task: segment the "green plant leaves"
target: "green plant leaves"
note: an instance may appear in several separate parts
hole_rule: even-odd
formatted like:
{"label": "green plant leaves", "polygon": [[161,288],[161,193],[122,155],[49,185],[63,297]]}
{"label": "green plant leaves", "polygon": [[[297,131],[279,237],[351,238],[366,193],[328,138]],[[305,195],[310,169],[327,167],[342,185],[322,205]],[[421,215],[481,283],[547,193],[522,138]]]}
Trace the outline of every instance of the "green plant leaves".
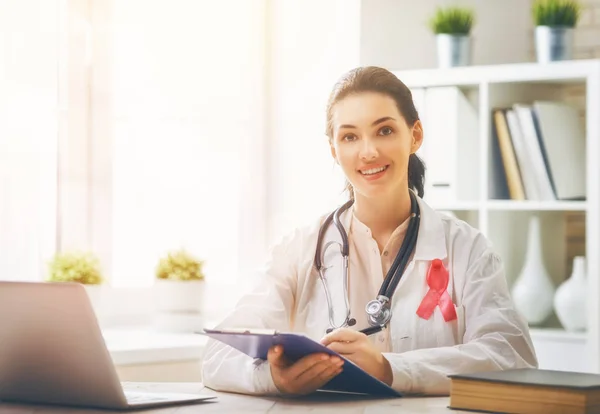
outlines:
{"label": "green plant leaves", "polygon": [[581,6],[579,2],[575,0],[537,0],[533,3],[532,12],[534,21],[536,26],[567,27],[574,27],[577,23],[579,19],[581,11]]}
{"label": "green plant leaves", "polygon": [[472,9],[461,7],[452,7],[442,8],[438,7],[436,11],[429,21],[429,25],[432,31],[436,34],[468,35],[473,27],[475,20],[474,12]]}
{"label": "green plant leaves", "polygon": [[158,279],[177,280],[181,281],[202,280],[204,279],[204,275],[202,271],[203,262],[195,258],[184,250],[182,249],[178,251],[168,253],[166,257],[161,258],[156,269],[156,276]]}
{"label": "green plant leaves", "polygon": [[104,283],[104,279],[101,273],[99,260],[96,256],[88,252],[65,252],[56,254],[49,264],[49,275],[47,281],[54,282],[75,282],[90,285],[96,285]]}

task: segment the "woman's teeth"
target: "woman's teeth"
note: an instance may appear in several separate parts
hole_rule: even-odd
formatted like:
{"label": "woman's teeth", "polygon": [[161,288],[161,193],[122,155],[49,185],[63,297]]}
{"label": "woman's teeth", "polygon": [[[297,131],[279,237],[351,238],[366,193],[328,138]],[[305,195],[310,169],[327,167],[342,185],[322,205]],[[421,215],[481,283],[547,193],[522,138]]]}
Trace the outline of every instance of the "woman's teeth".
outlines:
{"label": "woman's teeth", "polygon": [[364,175],[370,175],[378,173],[385,170],[387,167],[388,166],[383,166],[385,167],[375,168],[371,169],[362,171],[360,172]]}

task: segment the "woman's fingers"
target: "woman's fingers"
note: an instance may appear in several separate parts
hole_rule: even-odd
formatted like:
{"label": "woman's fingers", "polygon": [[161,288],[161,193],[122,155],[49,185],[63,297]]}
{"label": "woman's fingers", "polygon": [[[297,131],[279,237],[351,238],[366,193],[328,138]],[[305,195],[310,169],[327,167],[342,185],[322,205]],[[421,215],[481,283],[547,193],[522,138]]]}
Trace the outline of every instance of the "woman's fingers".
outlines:
{"label": "woman's fingers", "polygon": [[321,353],[308,355],[292,364],[285,356],[283,347],[278,345],[269,349],[267,359],[270,364],[272,376],[276,386],[281,392],[293,394],[306,394],[315,391],[341,372],[344,361],[339,357]]}
{"label": "woman's fingers", "polygon": [[362,347],[360,342],[332,342],[326,347],[341,355],[351,355],[359,352]]}
{"label": "woman's fingers", "polygon": [[299,383],[305,385],[310,385],[316,382],[322,374],[334,365],[331,361],[327,360],[320,361],[301,373],[299,376],[295,377],[295,380]]}
{"label": "woman's fingers", "polygon": [[318,379],[320,383],[319,387],[330,381],[331,379],[340,373],[343,369],[343,361],[340,360],[340,362],[341,363],[333,364],[325,370],[320,374]]}
{"label": "woman's fingers", "polygon": [[333,376],[338,374],[343,364],[343,360],[337,357],[331,357],[325,354],[313,354],[307,356],[288,366],[277,365],[277,362],[272,366],[274,381],[278,388],[284,392],[294,394],[304,394],[313,392],[330,380]]}
{"label": "woman's fingers", "polygon": [[312,354],[304,357],[292,364],[289,368],[287,374],[294,379],[299,377],[306,371],[310,369],[314,366],[328,359],[328,355],[324,354]]}
{"label": "woman's fingers", "polygon": [[277,345],[270,348],[267,355],[267,359],[269,363],[272,367],[279,368],[279,369],[287,367],[289,365],[289,361],[285,358],[282,346]]}
{"label": "woman's fingers", "polygon": [[300,390],[300,393],[309,393],[316,390],[333,378],[333,376],[340,372],[343,362],[340,358],[335,358],[333,359],[321,360],[303,372],[300,376],[295,378],[294,381],[298,386]]}
{"label": "woman's fingers", "polygon": [[352,342],[361,340],[367,337],[363,333],[347,328],[342,328],[333,331],[323,337],[320,342],[326,346],[334,342]]}

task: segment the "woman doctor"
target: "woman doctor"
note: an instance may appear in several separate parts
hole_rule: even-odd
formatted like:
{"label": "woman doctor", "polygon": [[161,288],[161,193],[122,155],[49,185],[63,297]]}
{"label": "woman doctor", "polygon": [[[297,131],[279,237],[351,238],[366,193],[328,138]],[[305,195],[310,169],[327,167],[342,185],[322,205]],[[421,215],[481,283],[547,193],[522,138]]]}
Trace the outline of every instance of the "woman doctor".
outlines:
{"label": "woman doctor", "polygon": [[[331,348],[396,390],[405,393],[449,394],[448,374],[538,366],[526,322],[514,308],[506,283],[502,262],[484,235],[464,222],[436,212],[423,201],[424,166],[416,154],[423,140],[423,130],[409,90],[396,76],[381,67],[361,67],[347,73],[334,87],[327,107],[327,130],[332,156],[346,175],[351,199],[333,221],[321,216],[313,225],[297,229],[274,248],[257,287],[241,299],[232,313],[220,324],[218,328],[260,328],[301,332]],[[202,365],[203,383],[211,389],[250,394],[307,394],[319,388],[344,369],[340,358],[316,354],[290,364],[280,346],[271,348],[267,361],[255,360],[228,346],[211,339],[207,345]],[[348,251],[348,281],[345,285],[343,260],[340,252],[345,240]],[[376,330],[383,322],[386,327],[375,334],[367,331],[374,326]],[[398,268],[395,282],[390,280],[395,261]],[[337,225],[342,225],[347,237],[339,231]]]}

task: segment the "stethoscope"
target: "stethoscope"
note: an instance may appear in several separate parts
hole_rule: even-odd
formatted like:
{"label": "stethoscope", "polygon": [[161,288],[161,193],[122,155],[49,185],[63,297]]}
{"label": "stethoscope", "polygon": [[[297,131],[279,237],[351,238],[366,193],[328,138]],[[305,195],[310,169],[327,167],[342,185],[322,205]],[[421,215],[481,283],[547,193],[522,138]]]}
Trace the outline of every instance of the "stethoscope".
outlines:
{"label": "stethoscope", "polygon": [[[319,231],[314,263],[323,284],[328,305],[329,320],[330,326],[326,333],[338,328],[356,325],[356,320],[351,315],[348,290],[348,266],[349,246],[347,234],[340,220],[340,215],[352,205],[355,200],[350,200],[327,216]],[[381,286],[376,299],[369,301],[365,307],[370,327],[359,331],[369,335],[379,331],[386,327],[392,317],[391,306],[391,298],[401,278],[409,259],[416,246],[420,220],[420,211],[415,194],[409,190],[411,201],[411,215],[406,235],[400,249]],[[324,272],[327,268],[323,264],[327,249],[333,245],[338,245],[342,256],[344,299],[346,310],[345,318],[342,324],[336,325],[334,319],[334,311],[331,296],[325,278]],[[322,245],[326,231],[332,221],[337,228],[342,239],[342,244],[334,240]]]}

